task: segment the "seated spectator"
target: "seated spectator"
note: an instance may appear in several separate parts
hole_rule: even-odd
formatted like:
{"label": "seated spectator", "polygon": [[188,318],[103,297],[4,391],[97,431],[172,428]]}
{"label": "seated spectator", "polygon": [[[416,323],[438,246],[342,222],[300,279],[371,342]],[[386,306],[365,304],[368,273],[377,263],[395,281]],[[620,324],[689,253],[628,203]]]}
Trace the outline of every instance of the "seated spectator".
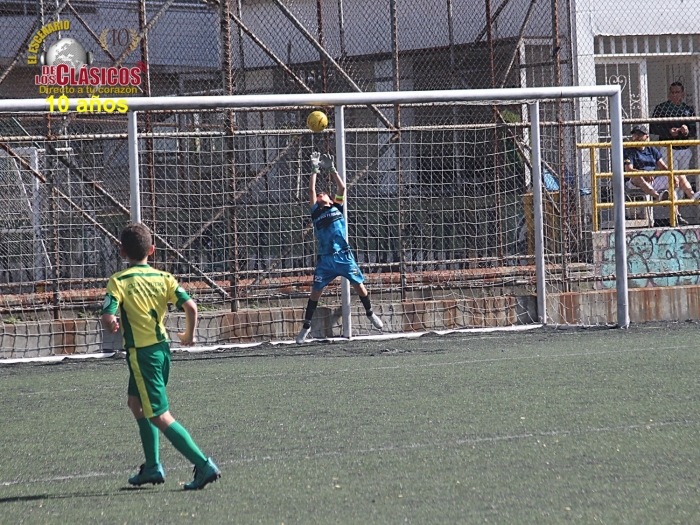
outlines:
{"label": "seated spectator", "polygon": [[[667,171],[668,167],[658,149],[652,146],[637,146],[623,149],[624,168],[626,172],[663,170]],[[637,188],[653,198],[660,200],[668,200],[669,177],[665,175],[659,176],[632,177],[626,178],[625,187],[629,189]],[[700,196],[700,192],[694,193],[690,184],[684,175],[674,176],[674,185],[677,191],[682,192],[679,196],[685,195],[688,199],[697,200]],[[633,142],[642,142],[650,140],[647,129],[642,125],[635,125],[631,132]],[[670,226],[668,210],[659,209],[654,220],[654,226]],[[681,225],[687,225],[688,223],[677,210],[676,224]]]}
{"label": "seated spectator", "polygon": [[[658,149],[652,146],[626,147],[623,151],[624,166],[625,172],[642,171],[650,171],[661,170],[665,171],[669,169]],[[656,199],[663,200],[667,199],[668,181],[668,176],[661,176],[635,177],[626,178],[626,188],[631,189],[637,188]],[[681,190],[688,199],[697,200],[700,196],[700,192],[694,193],[690,184],[684,175],[674,177],[675,187]],[[643,126],[635,125],[632,130],[632,142],[642,142],[650,140],[647,129]],[[662,194],[667,197],[661,199]]]}

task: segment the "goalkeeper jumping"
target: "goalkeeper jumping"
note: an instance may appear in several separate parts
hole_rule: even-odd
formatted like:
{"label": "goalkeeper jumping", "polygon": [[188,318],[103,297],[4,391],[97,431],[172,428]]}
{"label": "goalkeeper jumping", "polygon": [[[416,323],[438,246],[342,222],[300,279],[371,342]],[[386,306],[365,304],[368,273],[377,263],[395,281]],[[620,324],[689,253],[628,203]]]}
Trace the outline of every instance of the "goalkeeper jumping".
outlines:
{"label": "goalkeeper jumping", "polygon": [[[308,195],[311,215],[318,244],[318,254],[319,258],[315,271],[312,289],[306,309],[303,327],[296,339],[296,343],[303,343],[309,334],[311,327],[311,321],[324,288],[338,276],[346,278],[357,293],[365,309],[367,317],[375,328],[382,329],[383,325],[381,320],[372,310],[368,292],[363,283],[364,277],[345,238],[346,226],[343,211],[346,188],[334,165],[333,157],[327,154],[321,155],[315,151],[311,156],[312,171],[309,181],[309,191]],[[336,183],[336,192],[334,200],[325,192],[316,192],[316,179],[321,167],[330,171]]]}

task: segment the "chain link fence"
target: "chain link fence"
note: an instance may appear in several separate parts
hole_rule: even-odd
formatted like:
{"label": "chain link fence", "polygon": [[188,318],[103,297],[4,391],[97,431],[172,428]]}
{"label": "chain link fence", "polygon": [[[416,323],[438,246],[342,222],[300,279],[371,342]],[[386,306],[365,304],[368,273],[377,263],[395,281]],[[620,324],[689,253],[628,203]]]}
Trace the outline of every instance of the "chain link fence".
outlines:
{"label": "chain link fence", "polygon": [[[69,97],[157,96],[501,88],[603,84],[621,85],[626,125],[670,122],[671,115],[654,113],[654,108],[669,98],[669,85],[680,81],[687,106],[698,106],[700,22],[688,14],[700,10],[697,0],[673,8],[650,1],[623,8],[598,1],[579,8],[569,0],[193,0],[142,1],[14,0],[0,3],[0,98],[59,97],[61,87],[40,75],[61,63],[83,65],[105,72],[96,82]],[[358,258],[373,272],[409,262],[412,269],[427,263],[432,270],[527,267],[533,252],[528,104],[435,105],[348,107],[346,117],[357,195],[368,206],[351,220],[351,235],[359,239]],[[287,232],[305,232],[302,213],[304,164],[311,149],[333,152],[333,137],[303,132],[307,108],[280,111],[148,112],[139,115],[144,221],[163,237],[156,262],[184,279],[200,283],[204,274],[226,293],[207,285],[198,298],[216,308],[252,308],[284,292],[265,290],[259,275],[292,277],[307,272],[313,261],[313,236],[294,237],[294,254],[275,266]],[[99,287],[120,263],[114,238],[128,218],[126,116],[116,112],[97,115],[88,113],[2,114],[0,123],[3,204],[8,211],[0,221],[0,293],[14,298],[2,305],[1,317],[25,322],[45,315],[92,316],[100,292],[69,303],[55,295],[60,280],[63,289]],[[549,288],[556,294],[605,287],[611,280],[596,266],[593,199],[610,200],[609,182],[591,182],[591,157],[576,145],[609,140],[607,107],[600,100],[543,101],[541,118]],[[385,188],[400,186],[415,202],[398,235],[381,215],[394,213]],[[47,245],[41,246],[32,228],[33,198],[51,204],[41,225]],[[605,322],[594,315],[578,319],[563,302],[552,309],[556,322]],[[396,185],[402,158],[411,158],[410,183]],[[109,83],[110,70],[129,70],[128,82]],[[78,43],[72,58],[61,54],[60,44],[68,38]],[[170,212],[159,206],[163,191],[178,196]],[[594,160],[598,172],[607,170],[608,154],[602,149]],[[524,293],[531,293],[531,275],[524,271],[521,281]],[[236,278],[253,279],[242,289]],[[690,210],[685,214],[691,222],[700,222]],[[698,154],[693,146],[691,163],[697,165]],[[280,206],[293,206],[279,213],[269,212]],[[234,240],[234,221],[242,235]],[[162,247],[172,241],[177,253]],[[176,187],[158,187],[172,179]],[[285,186],[284,199],[274,188]]]}

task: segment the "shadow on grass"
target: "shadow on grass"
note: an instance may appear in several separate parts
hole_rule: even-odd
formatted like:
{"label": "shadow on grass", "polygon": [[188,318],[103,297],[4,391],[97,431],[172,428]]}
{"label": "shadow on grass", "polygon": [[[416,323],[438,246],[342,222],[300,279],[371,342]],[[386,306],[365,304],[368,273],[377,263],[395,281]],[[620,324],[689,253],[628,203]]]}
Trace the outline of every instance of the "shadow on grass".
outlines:
{"label": "shadow on grass", "polygon": [[[156,487],[131,486],[133,487],[122,487],[117,491],[122,492],[137,492],[147,490],[154,490]],[[175,492],[179,493],[185,491],[181,487],[178,489],[167,489],[162,492],[171,492],[175,493]]]}
{"label": "shadow on grass", "polygon": [[[40,500],[64,499],[75,498],[85,498],[105,496],[110,497],[117,495],[126,495],[132,492],[136,492],[154,489],[154,487],[122,487],[113,492],[110,491],[78,492],[62,494],[43,494],[0,498],[0,505],[4,503],[30,502]],[[183,489],[170,489],[162,492],[167,492],[180,493]]]}

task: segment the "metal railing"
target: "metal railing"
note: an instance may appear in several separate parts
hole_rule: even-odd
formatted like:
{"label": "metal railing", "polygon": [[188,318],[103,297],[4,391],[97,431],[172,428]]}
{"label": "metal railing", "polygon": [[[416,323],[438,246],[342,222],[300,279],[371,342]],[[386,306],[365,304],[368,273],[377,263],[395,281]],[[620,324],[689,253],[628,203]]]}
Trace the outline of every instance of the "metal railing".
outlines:
{"label": "metal railing", "polygon": [[[673,152],[673,146],[700,146],[700,140],[686,140],[682,141],[658,141],[624,142],[625,148],[630,147],[649,146],[666,147],[669,170],[658,170],[651,172],[654,177],[661,176],[667,176],[669,180],[668,189],[668,199],[664,200],[638,201],[625,201],[625,208],[669,207],[669,220],[672,227],[676,227],[677,207],[699,203],[691,199],[677,199],[675,193],[676,186],[674,177],[684,175],[700,175],[700,169],[675,170]],[[612,143],[579,143],[577,149],[589,149],[589,158],[591,173],[591,190],[593,206],[593,215],[592,219],[593,231],[599,231],[600,227],[599,215],[602,210],[614,208],[614,202],[600,202],[601,193],[599,186],[600,181],[613,178],[612,172],[606,171],[598,171],[598,158],[597,151],[603,149],[610,149]],[[625,178],[640,177],[650,177],[650,171],[634,171],[630,172],[624,171]]]}

